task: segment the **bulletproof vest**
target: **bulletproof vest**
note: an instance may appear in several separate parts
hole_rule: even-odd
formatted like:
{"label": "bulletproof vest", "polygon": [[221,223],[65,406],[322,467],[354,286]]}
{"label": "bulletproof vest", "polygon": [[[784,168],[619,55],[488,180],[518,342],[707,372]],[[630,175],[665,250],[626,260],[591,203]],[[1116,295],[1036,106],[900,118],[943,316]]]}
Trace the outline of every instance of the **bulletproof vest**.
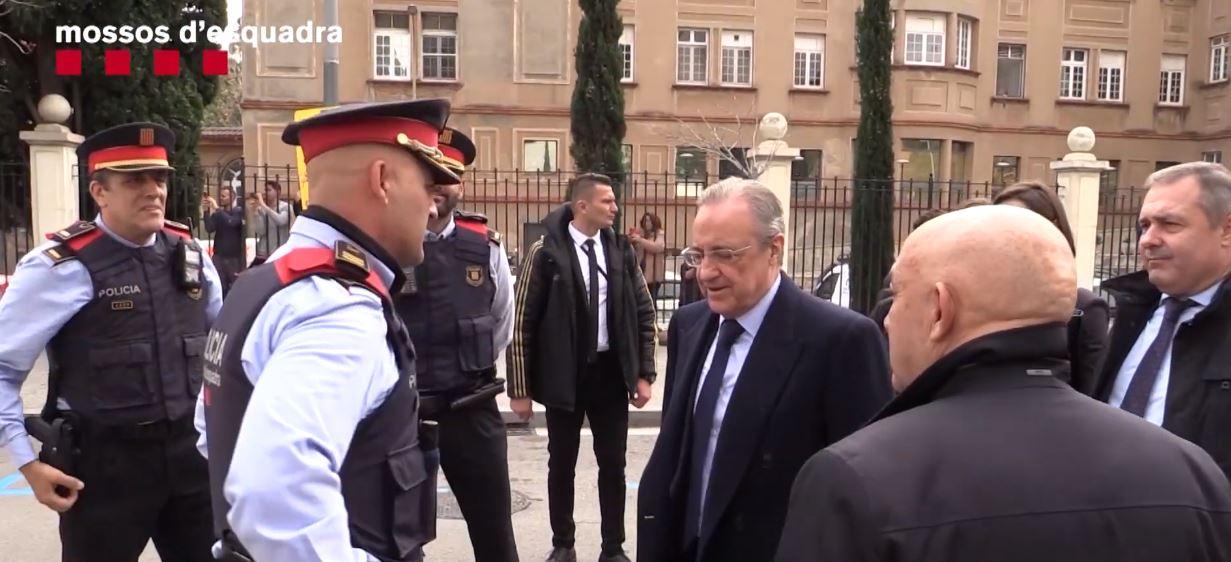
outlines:
{"label": "bulletproof vest", "polygon": [[248,556],[227,522],[230,505],[223,492],[240,427],[254,388],[241,363],[242,350],[255,319],[272,296],[296,281],[312,276],[327,277],[349,287],[373,291],[381,297],[388,330],[386,335],[400,371],[398,381],[385,401],[357,425],[349,450],[338,472],[347,513],[352,545],[384,561],[421,561],[421,547],[435,537],[435,467],[429,466],[420,442],[413,348],[403,325],[396,315],[383,282],[367,268],[366,254],[353,245],[340,241],[335,249],[299,248],[276,260],[249,270],[235,282],[220,314],[211,329],[205,355],[204,405],[215,532],[227,547]]}
{"label": "bulletproof vest", "polygon": [[495,354],[493,336],[496,322],[491,312],[495,289],[490,270],[489,236],[473,231],[473,223],[486,230],[481,224],[458,221],[453,235],[449,239],[424,242],[424,263],[407,271],[407,282],[395,299],[398,312],[404,320],[419,353],[416,358],[421,392],[432,393],[472,390],[485,377],[494,376]]}
{"label": "bulletproof vest", "polygon": [[[49,236],[63,243],[45,252],[56,262],[77,258],[89,272],[94,297],[68,321],[52,339],[47,347],[52,390],[46,412],[55,407],[55,395],[64,399],[75,413],[91,422],[104,425],[129,425],[145,422],[186,418],[193,414],[202,376],[202,357],[207,331],[206,303],[200,283],[201,250],[187,233],[168,228],[156,235],[152,247],[130,248],[85,221]],[[195,253],[195,288],[182,282],[184,253]]]}

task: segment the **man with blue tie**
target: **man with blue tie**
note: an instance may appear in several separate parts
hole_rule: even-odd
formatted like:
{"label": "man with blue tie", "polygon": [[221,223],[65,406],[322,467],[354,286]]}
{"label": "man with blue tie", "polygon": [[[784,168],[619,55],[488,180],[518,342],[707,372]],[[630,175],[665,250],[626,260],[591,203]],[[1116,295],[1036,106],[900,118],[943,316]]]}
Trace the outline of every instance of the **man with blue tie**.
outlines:
{"label": "man with blue tie", "polygon": [[1111,333],[1108,356],[1093,396],[1162,427],[1204,448],[1227,474],[1231,476],[1231,440],[1226,433],[1231,425],[1231,314],[1231,289],[1226,281],[1231,273],[1231,173],[1222,165],[1192,161],[1152,173],[1145,184],[1148,190],[1140,211],[1139,249],[1145,270],[1101,283],[1115,298],[1117,314]]}
{"label": "man with blue tie", "polygon": [[[154,123],[133,123],[110,128],[87,138],[76,150],[100,215],[92,221],[80,221],[48,235],[49,240],[23,257],[0,304],[0,438],[40,503],[59,513],[63,559],[74,561],[135,562],[151,540],[163,559],[194,561],[211,560],[207,464],[192,446],[198,437],[192,426],[192,412],[202,380],[202,354],[207,330],[222,304],[218,274],[187,227],[164,219],[174,135],[170,129]],[[24,424],[20,388],[44,348],[49,364],[48,398],[39,417]],[[57,445],[74,451],[70,463],[54,454],[55,443],[43,438],[43,454],[36,458],[24,427],[72,427]]]}
{"label": "man with blue tie", "polygon": [[701,196],[693,229],[693,246],[681,254],[705,289],[705,300],[683,307],[670,323],[662,429],[640,483],[638,509],[638,560],[646,562],[771,560],[774,555],[785,518],[791,483],[803,463],[815,452],[855,431],[891,398],[886,350],[879,330],[870,319],[805,294],[781,271],[784,239],[783,214],[776,195],[755,181],[728,178],[708,188]]}
{"label": "man with blue tie", "polygon": [[459,181],[447,167],[436,142],[450,111],[446,100],[347,105],[287,126],[282,141],[302,147],[312,190],[312,204],[294,224],[287,242],[263,265],[249,270],[234,285],[206,344],[205,388],[198,409],[198,424],[204,424],[219,553],[233,560],[280,561],[421,561],[423,545],[435,536],[435,447],[432,427],[420,425],[413,348],[391,298],[404,282],[402,268],[421,263],[427,219],[435,212],[429,185]]}

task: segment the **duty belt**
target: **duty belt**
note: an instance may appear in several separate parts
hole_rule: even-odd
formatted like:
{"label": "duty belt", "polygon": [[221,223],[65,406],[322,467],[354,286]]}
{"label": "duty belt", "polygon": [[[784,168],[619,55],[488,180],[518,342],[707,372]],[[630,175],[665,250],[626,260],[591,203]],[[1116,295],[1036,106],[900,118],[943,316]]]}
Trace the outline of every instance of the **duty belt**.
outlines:
{"label": "duty belt", "polygon": [[420,394],[421,417],[428,419],[438,419],[443,413],[460,410],[470,407],[494,397],[504,391],[505,385],[505,379],[497,378],[490,382],[479,386],[468,392],[458,393],[446,393]]}

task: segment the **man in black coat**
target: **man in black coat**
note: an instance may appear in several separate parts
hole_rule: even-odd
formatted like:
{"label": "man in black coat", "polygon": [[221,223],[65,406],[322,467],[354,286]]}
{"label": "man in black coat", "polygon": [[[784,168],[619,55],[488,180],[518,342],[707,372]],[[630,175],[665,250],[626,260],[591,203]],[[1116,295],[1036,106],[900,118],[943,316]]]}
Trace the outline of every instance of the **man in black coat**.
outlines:
{"label": "man in black coat", "polygon": [[774,193],[752,180],[727,179],[705,190],[693,227],[693,246],[682,254],[697,270],[697,278],[706,289],[706,299],[678,310],[669,326],[667,375],[661,433],[641,479],[638,496],[638,560],[643,562],[770,561],[781,533],[791,481],[810,455],[861,427],[890,397],[887,360],[881,335],[871,320],[802,292],[781,271],[784,236],[782,210]]}
{"label": "man in black coat", "polygon": [[1209,456],[1196,447],[1136,417],[1084,397],[1055,376],[1067,368],[1067,322],[1074,308],[1076,289],[1074,257],[1060,232],[1037,214],[1005,205],[952,212],[923,226],[906,240],[893,271],[894,304],[886,321],[895,386],[902,392],[870,425],[812,457],[797,477],[777,559],[781,562],[965,561],[1216,561],[1231,557],[1231,486]]}
{"label": "man in black coat", "polygon": [[570,203],[548,214],[543,221],[548,233],[530,248],[517,282],[513,340],[506,354],[511,408],[525,421],[532,416],[532,400],[545,405],[549,443],[548,499],[554,546],[547,559],[554,562],[575,561],[574,474],[583,420],[588,420],[593,434],[597,464],[602,540],[602,562],[628,561],[624,551],[625,470],[629,403],[640,409],[649,401],[655,374],[654,354],[656,330],[652,300],[628,239],[611,229],[618,208],[609,177],[586,173],[573,181]]}
{"label": "man in black coat", "polygon": [[1161,170],[1146,180],[1147,192],[1140,213],[1139,247],[1145,270],[1102,283],[1115,296],[1117,312],[1106,362],[1090,392],[1094,397],[1143,418],[1204,448],[1227,474],[1231,476],[1231,294],[1231,285],[1227,281],[1231,268],[1231,174],[1222,165],[1194,162]]}

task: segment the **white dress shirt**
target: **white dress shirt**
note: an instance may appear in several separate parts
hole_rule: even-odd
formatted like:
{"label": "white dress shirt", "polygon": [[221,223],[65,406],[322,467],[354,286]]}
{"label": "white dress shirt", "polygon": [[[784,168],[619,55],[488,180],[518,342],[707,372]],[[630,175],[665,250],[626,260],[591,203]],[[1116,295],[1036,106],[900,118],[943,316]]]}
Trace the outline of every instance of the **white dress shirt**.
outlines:
{"label": "white dress shirt", "polygon": [[[495,286],[495,290],[491,309],[496,325],[493,335],[494,354],[498,356],[511,342],[513,331],[513,282],[507,255],[500,245],[489,242],[489,275]],[[425,233],[425,241],[447,240],[456,230],[456,223],[451,215],[448,224],[437,234],[429,230]]]}
{"label": "white dress shirt", "polygon": [[[26,254],[19,262],[0,305],[0,355],[0,444],[5,446],[14,465],[20,467],[38,458],[25,431],[21,388],[36,360],[59,330],[96,296],[92,279],[85,265],[76,259],[55,264],[42,252],[61,243],[57,241],[45,241]],[[207,322],[212,323],[222,305],[221,284],[212,260],[202,259]],[[94,222],[100,230],[124,246],[135,248],[139,246],[111,232],[99,215]],[[56,405],[62,410],[71,410],[72,406],[61,397]],[[152,235],[141,247],[148,247],[156,242]]]}
{"label": "white dress shirt", "polygon": [[[736,339],[731,348],[721,388],[715,406],[714,419],[706,450],[702,486],[701,505],[704,506],[714,457],[727,407],[750,349],[781,284],[781,275],[775,279],[769,291],[748,311],[736,319],[744,331]],[[709,348],[701,373],[693,403],[694,411],[716,351],[717,336]],[[722,322],[731,321],[723,317]]]}
{"label": "white dress shirt", "polygon": [[[256,316],[241,351],[241,366],[254,387],[235,445],[232,462],[224,486],[224,495],[232,507],[226,517],[240,541],[257,560],[310,562],[375,561],[368,553],[352,547],[348,516],[342,493],[339,472],[359,423],[382,405],[398,380],[398,369],[386,336],[387,327],[380,298],[364,288],[350,288],[327,278],[309,276],[275,293]],[[270,256],[271,262],[299,247],[332,248],[338,239],[353,242],[327,224],[301,216],[291,228],[289,239]],[[199,433],[198,450],[208,453],[202,397],[198,398],[195,421]],[[373,259],[369,264],[388,287],[395,275],[383,262]]]}
{"label": "white dress shirt", "polygon": [[605,254],[601,238],[598,234],[592,237],[585,235],[570,222],[567,228],[574,243],[586,289],[588,291],[593,280],[589,279],[589,259],[584,246],[587,240],[594,240],[594,252],[598,263],[597,267],[599,271],[598,288],[598,326],[597,351],[602,352],[609,350],[609,338],[607,320],[607,271]]}
{"label": "white dress shirt", "polygon": [[[1116,377],[1108,402],[1112,406],[1120,408],[1133,377],[1151,344],[1157,335],[1164,317],[1165,307],[1158,306],[1126,357]],[[1163,425],[1172,359],[1173,346],[1169,346],[1165,354],[1146,409],[1144,419],[1159,426]],[[1220,285],[1216,284],[1189,299],[1198,304],[1183,310],[1177,322],[1177,333],[1180,326],[1187,324],[1202,310],[1210,304]],[[1163,295],[1161,302],[1170,296]]]}

